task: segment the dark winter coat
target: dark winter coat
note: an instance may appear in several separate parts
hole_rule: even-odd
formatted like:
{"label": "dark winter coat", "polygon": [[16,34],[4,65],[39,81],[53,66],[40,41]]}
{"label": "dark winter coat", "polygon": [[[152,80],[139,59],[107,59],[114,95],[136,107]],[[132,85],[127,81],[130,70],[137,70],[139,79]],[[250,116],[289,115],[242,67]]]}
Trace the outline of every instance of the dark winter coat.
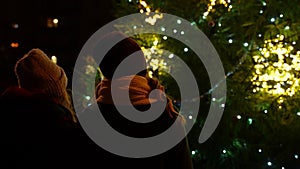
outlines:
{"label": "dark winter coat", "polygon": [[13,87],[8,89],[1,95],[0,99],[1,127],[0,126],[1,134],[1,153],[0,168],[44,169],[51,168],[71,168],[73,161],[75,154],[77,151],[74,147],[73,136],[75,125],[72,121],[72,118],[67,109],[53,101],[45,95],[40,93],[33,93],[17,87]]}
{"label": "dark winter coat", "polygon": [[[192,169],[192,162],[188,145],[186,137],[182,141],[170,150],[166,152],[156,156],[145,158],[132,158],[122,157],[111,153],[101,148],[96,143],[90,144],[90,147],[86,149],[85,158],[90,160],[88,164],[94,164],[95,168],[108,168],[145,169]],[[169,115],[166,111],[157,119],[152,122],[143,124],[134,122],[127,119],[120,114],[117,110],[114,105],[110,104],[104,104],[99,103],[98,106],[107,123],[113,128],[117,131],[128,136],[132,137],[141,138],[145,138],[157,135],[165,131],[168,127],[172,125],[175,120],[169,116]],[[148,109],[150,105],[139,105],[134,107],[141,111]],[[93,108],[89,108],[79,115],[81,116],[87,116]],[[85,140],[88,142],[94,142],[89,138]]]}

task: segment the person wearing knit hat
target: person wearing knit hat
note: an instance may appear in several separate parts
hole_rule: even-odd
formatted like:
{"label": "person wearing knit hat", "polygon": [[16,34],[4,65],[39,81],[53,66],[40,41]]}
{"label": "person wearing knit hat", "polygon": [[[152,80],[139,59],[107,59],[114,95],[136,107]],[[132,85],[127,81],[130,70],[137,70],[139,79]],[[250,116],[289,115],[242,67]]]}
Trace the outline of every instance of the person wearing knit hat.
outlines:
{"label": "person wearing knit hat", "polygon": [[75,122],[75,114],[72,108],[71,103],[70,97],[68,95],[67,90],[67,86],[68,80],[64,70],[53,62],[52,63],[51,59],[41,50],[37,48],[31,50],[26,54],[19,60],[17,62],[15,66],[15,73],[17,77],[19,87],[33,92],[41,92],[47,95],[59,104],[60,104],[69,110],[72,114],[74,120]]}
{"label": "person wearing knit hat", "polygon": [[0,96],[0,104],[2,120],[0,124],[1,142],[0,147],[2,155],[1,168],[31,168],[35,169],[42,168],[74,168],[78,166],[72,160],[78,161],[76,155],[77,151],[76,147],[78,143],[76,141],[78,137],[83,132],[78,132],[78,128],[77,118],[72,108],[71,99],[67,91],[67,84],[68,80],[64,70],[59,66],[52,62],[50,58],[40,49],[32,49],[15,63],[14,71],[18,81],[18,86],[11,86],[4,91]]}

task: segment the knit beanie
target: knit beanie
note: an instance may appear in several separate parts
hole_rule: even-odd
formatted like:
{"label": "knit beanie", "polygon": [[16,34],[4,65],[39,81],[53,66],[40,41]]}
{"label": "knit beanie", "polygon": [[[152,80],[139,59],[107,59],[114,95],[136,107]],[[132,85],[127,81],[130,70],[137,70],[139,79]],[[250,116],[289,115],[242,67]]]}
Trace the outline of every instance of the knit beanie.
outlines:
{"label": "knit beanie", "polygon": [[66,75],[63,69],[51,61],[49,57],[40,49],[32,49],[23,57],[19,60],[17,62],[15,66],[15,73],[17,77],[19,87],[26,89],[30,91],[41,91],[53,98],[59,98],[63,97],[66,89],[68,80]]}
{"label": "knit beanie", "polygon": [[[146,76],[146,62],[145,57],[142,51],[141,52],[141,48],[135,40],[119,32],[111,32],[102,39],[109,43],[111,39],[118,38],[125,38],[112,47],[106,54],[103,58],[100,64],[100,69],[103,75],[104,76],[109,79],[112,79],[113,76],[120,63],[126,58],[132,54],[135,53],[134,58],[134,63],[129,63],[128,65],[128,69],[132,68],[133,65],[136,68],[142,69],[143,70],[137,74],[141,76]],[[120,73],[123,76],[128,76],[133,74],[127,74],[129,73],[125,71]]]}

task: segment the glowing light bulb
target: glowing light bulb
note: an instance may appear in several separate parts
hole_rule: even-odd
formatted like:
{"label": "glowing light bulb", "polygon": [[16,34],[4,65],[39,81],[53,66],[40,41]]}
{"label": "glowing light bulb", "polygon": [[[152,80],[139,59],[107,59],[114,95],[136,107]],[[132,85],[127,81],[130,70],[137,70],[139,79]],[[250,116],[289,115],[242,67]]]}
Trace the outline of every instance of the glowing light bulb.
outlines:
{"label": "glowing light bulb", "polygon": [[193,156],[194,155],[197,153],[194,151],[191,152]]}
{"label": "glowing light bulb", "polygon": [[263,14],[263,10],[260,10],[259,13],[262,14]]}
{"label": "glowing light bulb", "polygon": [[246,42],[242,45],[244,45],[244,47],[248,47],[250,45]]}
{"label": "glowing light bulb", "polygon": [[232,41],[234,40],[230,39],[228,41],[230,44],[234,42]]}
{"label": "glowing light bulb", "polygon": [[264,113],[267,114],[268,112],[268,110],[264,110]]}
{"label": "glowing light bulb", "polygon": [[166,40],[167,40],[167,36],[163,36],[163,39]]}
{"label": "glowing light bulb", "polygon": [[253,122],[253,119],[252,118],[248,118],[248,123],[250,126]]}
{"label": "glowing light bulb", "polygon": [[287,26],[283,29],[288,30],[291,28],[288,26]]}
{"label": "glowing light bulb", "polygon": [[181,24],[182,22],[179,18],[177,21],[177,24]]}
{"label": "glowing light bulb", "polygon": [[296,153],[294,156],[295,159],[298,159],[299,157]]}
{"label": "glowing light bulb", "polygon": [[237,115],[236,117],[237,119],[241,119],[242,118],[241,115]]}
{"label": "glowing light bulb", "polygon": [[56,24],[58,24],[58,19],[54,18],[56,19],[53,19],[53,23]]}
{"label": "glowing light bulb", "polygon": [[227,151],[225,150],[221,151],[225,154]]}
{"label": "glowing light bulb", "polygon": [[171,60],[174,56],[174,54],[171,54],[168,56]]}
{"label": "glowing light bulb", "polygon": [[188,48],[184,48],[184,52],[188,52]]}
{"label": "glowing light bulb", "polygon": [[262,151],[262,149],[258,149],[258,152],[261,153]]}
{"label": "glowing light bulb", "polygon": [[56,56],[52,56],[51,59],[52,62],[56,64],[57,62],[57,57]]}
{"label": "glowing light bulb", "polygon": [[181,31],[180,34],[183,35],[184,35],[184,31]]}
{"label": "glowing light bulb", "polygon": [[271,18],[270,20],[271,22],[275,22],[275,18]]}
{"label": "glowing light bulb", "polygon": [[268,161],[267,164],[268,166],[272,166],[272,162]]}
{"label": "glowing light bulb", "polygon": [[194,117],[191,115],[189,115],[188,118],[191,119]]}
{"label": "glowing light bulb", "polygon": [[173,33],[177,33],[177,30],[175,29],[173,29]]}

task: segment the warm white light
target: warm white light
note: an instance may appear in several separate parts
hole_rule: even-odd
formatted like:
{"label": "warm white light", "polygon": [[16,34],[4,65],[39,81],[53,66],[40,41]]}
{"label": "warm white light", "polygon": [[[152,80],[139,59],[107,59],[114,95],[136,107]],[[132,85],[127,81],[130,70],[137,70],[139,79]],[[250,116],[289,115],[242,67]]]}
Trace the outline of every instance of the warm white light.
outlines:
{"label": "warm white light", "polygon": [[188,118],[191,119],[194,117],[191,115],[189,115]]}
{"label": "warm white light", "polygon": [[58,19],[54,18],[56,19],[53,19],[53,23],[56,24],[58,24]]}
{"label": "warm white light", "polygon": [[269,166],[272,166],[272,162],[268,161],[270,162],[267,162],[268,167]]}
{"label": "warm white light", "polygon": [[179,18],[177,21],[177,24],[181,24],[182,22]]}
{"label": "warm white light", "polygon": [[237,119],[241,119],[242,118],[241,115],[237,115],[237,117],[236,115]]}
{"label": "warm white light", "polygon": [[52,56],[51,59],[52,62],[56,64],[57,62],[57,57],[56,56]]}
{"label": "warm white light", "polygon": [[184,52],[188,52],[188,48],[184,48]]}
{"label": "warm white light", "polygon": [[163,39],[166,40],[167,40],[167,36],[163,36]]}
{"label": "warm white light", "polygon": [[232,41],[234,40],[230,39],[228,41],[230,44],[234,42]]}

